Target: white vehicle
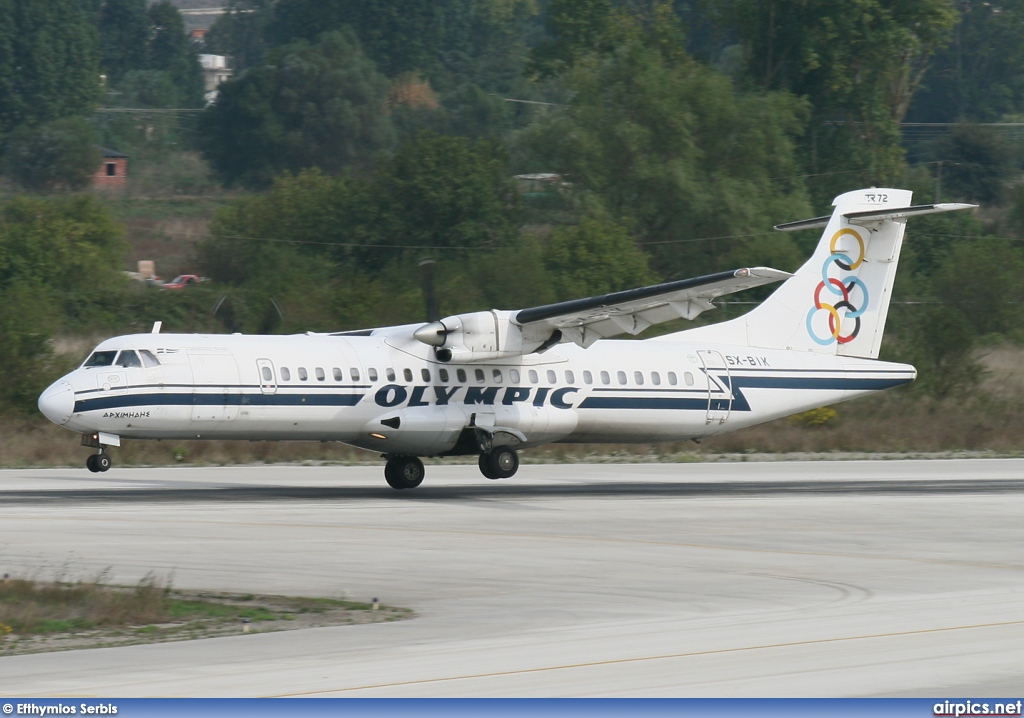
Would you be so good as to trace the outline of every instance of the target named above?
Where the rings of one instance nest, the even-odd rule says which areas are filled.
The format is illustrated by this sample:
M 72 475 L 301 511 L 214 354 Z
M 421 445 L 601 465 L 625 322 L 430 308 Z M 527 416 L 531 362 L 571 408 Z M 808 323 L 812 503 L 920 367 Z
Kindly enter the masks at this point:
M 877 361 L 907 217 L 973 207 L 965 204 L 911 205 L 910 191 L 872 188 L 839 195 L 832 216 L 781 225 L 776 229 L 826 228 L 814 254 L 794 275 L 760 266 L 517 311 L 485 311 L 452 316 L 435 322 L 342 333 L 281 336 L 161 334 L 157 324 L 152 333 L 116 337 L 102 342 L 81 366 L 49 387 L 39 398 L 39 409 L 52 421 L 82 434 L 82 444 L 98 449 L 86 462 L 91 471 L 105 471 L 112 465 L 104 449 L 126 439 L 334 440 L 383 454 L 387 483 L 397 489 L 416 488 L 425 477 L 421 456 L 479 455 L 480 472 L 489 479 L 510 478 L 519 466 L 517 450 L 554 442 L 658 442 L 711 436 L 908 383 L 916 377 L 914 366 Z M 691 319 L 711 308 L 714 297 L 781 280 L 785 283 L 754 310 L 736 319 L 640 341 L 597 341 L 620 333 L 636 334 L 653 324 L 681 317 Z

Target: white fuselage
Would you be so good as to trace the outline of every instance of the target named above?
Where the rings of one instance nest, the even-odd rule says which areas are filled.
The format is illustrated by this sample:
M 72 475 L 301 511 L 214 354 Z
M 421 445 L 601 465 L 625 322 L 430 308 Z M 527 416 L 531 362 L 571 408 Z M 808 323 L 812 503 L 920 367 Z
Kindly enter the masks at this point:
M 564 343 L 546 352 L 487 363 L 445 364 L 436 360 L 431 348 L 410 338 L 410 329 L 402 326 L 364 336 L 340 335 L 265 336 L 141 334 L 118 337 L 103 342 L 95 351 L 146 350 L 160 362 L 151 366 L 84 366 L 65 376 L 44 393 L 39 406 L 55 422 L 80 433 L 103 432 L 125 438 L 289 440 L 337 441 L 390 455 L 432 456 L 452 452 L 465 428 L 473 426 L 517 437 L 517 446 L 532 446 L 554 442 L 654 442 L 701 438 L 911 382 L 916 371 L 909 365 L 814 353 L 684 341 L 600 341 L 586 350 Z

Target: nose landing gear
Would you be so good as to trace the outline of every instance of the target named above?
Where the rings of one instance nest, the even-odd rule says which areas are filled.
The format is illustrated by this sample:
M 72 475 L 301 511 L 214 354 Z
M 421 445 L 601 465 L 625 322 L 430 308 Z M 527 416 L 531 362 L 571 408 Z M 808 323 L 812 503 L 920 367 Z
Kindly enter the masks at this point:
M 108 471 L 112 465 L 109 455 L 102 453 L 94 454 L 87 457 L 86 464 L 88 470 L 95 473 Z

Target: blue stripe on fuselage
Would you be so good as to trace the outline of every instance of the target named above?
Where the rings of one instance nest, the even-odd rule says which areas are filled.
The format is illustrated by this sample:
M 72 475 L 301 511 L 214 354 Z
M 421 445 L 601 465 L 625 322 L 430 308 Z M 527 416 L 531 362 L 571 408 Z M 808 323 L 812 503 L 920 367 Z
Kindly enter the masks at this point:
M 243 406 L 354 406 L 363 398 L 363 394 L 238 394 L 213 393 L 168 393 L 164 394 L 144 394 L 109 396 L 75 401 L 74 413 L 97 410 L 143 406 L 171 405 L 176 406 L 222 406 L 226 405 Z

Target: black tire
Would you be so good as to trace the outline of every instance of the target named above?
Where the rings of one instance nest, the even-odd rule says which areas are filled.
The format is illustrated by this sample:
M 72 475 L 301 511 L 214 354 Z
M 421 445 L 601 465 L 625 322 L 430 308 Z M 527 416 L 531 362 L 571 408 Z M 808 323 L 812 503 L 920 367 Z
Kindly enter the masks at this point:
M 397 489 L 410 489 L 418 487 L 423 481 L 425 474 L 425 469 L 421 460 L 417 457 L 396 457 L 389 460 L 385 467 L 385 478 L 390 487 Z
M 498 479 L 498 476 L 494 475 L 490 466 L 490 454 L 486 452 L 479 455 L 478 464 L 481 474 L 486 478 L 492 480 Z
M 101 471 L 96 462 L 97 456 L 96 454 L 92 454 L 87 457 L 86 462 L 86 467 L 90 472 L 97 473 Z
M 517 472 L 519 465 L 519 460 L 518 453 L 510 447 L 506 446 L 499 446 L 494 448 L 487 454 L 490 471 L 496 479 L 504 479 L 512 477 Z
M 395 460 L 388 460 L 384 469 L 384 473 L 386 481 L 391 488 L 398 490 L 404 488 L 402 485 L 398 474 Z
M 105 454 L 95 455 L 95 464 L 100 472 L 105 472 L 111 468 L 112 462 L 109 456 Z
M 425 469 L 421 460 L 417 457 L 403 457 L 399 466 L 399 475 L 404 488 L 409 489 L 416 488 L 422 483 L 425 476 Z

